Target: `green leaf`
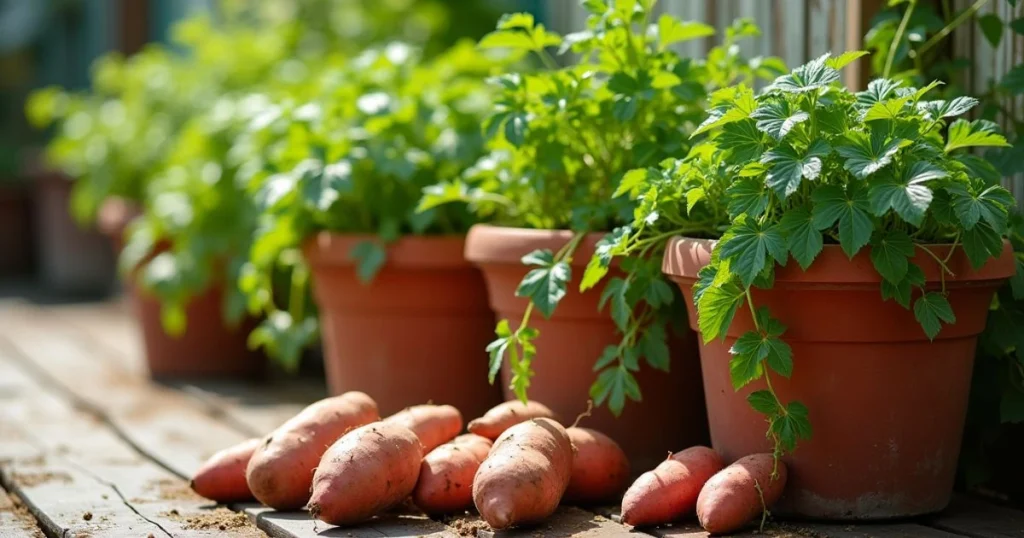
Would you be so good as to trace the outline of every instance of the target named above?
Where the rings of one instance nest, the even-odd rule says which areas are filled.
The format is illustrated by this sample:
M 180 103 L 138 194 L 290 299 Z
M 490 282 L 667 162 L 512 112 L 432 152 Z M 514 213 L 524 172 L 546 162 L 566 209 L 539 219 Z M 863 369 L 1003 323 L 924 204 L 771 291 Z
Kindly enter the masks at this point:
M 811 440 L 813 432 L 809 417 L 809 410 L 805 405 L 794 400 L 788 404 L 784 413 L 771 423 L 771 431 L 779 437 L 781 448 L 788 453 L 796 448 L 799 440 Z
M 649 281 L 644 295 L 644 299 L 651 307 L 656 308 L 671 304 L 674 300 L 675 296 L 671 285 L 661 278 L 656 278 Z
M 870 108 L 875 104 L 896 96 L 897 91 L 900 87 L 901 83 L 888 79 L 881 78 L 872 80 L 865 91 L 856 93 L 857 105 L 858 110 L 866 110 Z
M 643 186 L 647 184 L 649 178 L 659 175 L 657 171 L 643 168 L 630 170 L 624 174 L 616 190 L 613 194 L 613 198 L 617 198 L 628 193 L 634 198 L 639 194 Z
M 993 48 L 998 48 L 1001 42 L 1004 30 L 1004 24 L 1001 18 L 997 14 L 989 13 L 976 18 L 978 23 L 986 40 L 990 43 Z
M 621 251 L 632 232 L 632 227 L 624 226 L 615 229 L 610 233 L 601 238 L 596 245 L 594 254 L 589 261 L 580 284 L 580 291 L 586 291 L 598 283 L 608 273 L 613 257 Z
M 689 137 L 693 138 L 711 129 L 749 118 L 757 107 L 757 102 L 751 88 L 741 85 L 719 89 L 711 95 L 711 101 L 717 105 L 708 111 L 708 116 Z
M 932 164 L 924 161 L 918 161 L 903 170 L 899 178 L 886 177 L 879 181 L 872 183 L 869 192 L 872 211 L 876 216 L 882 217 L 892 208 L 902 219 L 915 226 L 920 226 L 933 198 L 933 192 L 926 184 L 931 180 L 943 178 L 947 176 L 946 172 Z
M 881 291 L 883 300 L 894 299 L 905 308 L 909 308 L 910 304 L 912 289 L 914 287 L 919 287 L 925 285 L 925 277 L 923 272 L 920 267 L 913 263 L 909 263 L 907 272 L 903 279 L 895 284 L 887 280 L 883 280 L 881 284 Z
M 1009 23 L 1010 28 L 1017 34 L 1024 35 L 1024 17 L 1021 17 L 1014 20 Z
M 759 217 L 767 207 L 769 202 L 769 195 L 764 182 L 753 179 L 743 178 L 732 182 L 726 190 L 728 202 L 728 213 L 734 219 L 740 215 L 745 214 L 753 218 Z
M 507 350 L 510 345 L 515 345 L 516 339 L 512 334 L 509 324 L 508 319 L 502 319 L 497 325 L 495 331 L 497 338 L 487 345 L 486 350 L 489 355 L 489 367 L 488 378 L 490 383 L 493 384 L 500 369 Z
M 648 364 L 653 368 L 661 371 L 668 372 L 670 367 L 670 354 L 667 342 L 667 336 L 665 330 L 664 325 L 655 323 L 647 327 L 639 343 L 639 349 Z
M 371 281 L 383 267 L 386 260 L 386 251 L 383 246 L 376 242 L 372 241 L 362 241 L 354 246 L 349 254 L 349 258 L 357 262 L 357 276 L 362 283 L 367 283 Z
M 728 282 L 719 286 L 712 286 L 704 289 L 697 301 L 698 325 L 700 331 L 705 342 L 713 340 L 718 337 L 724 337 L 734 317 L 737 307 L 741 304 L 745 297 L 743 290 L 733 283 Z
M 608 368 L 600 374 L 590 390 L 590 395 L 596 405 L 600 406 L 607 401 L 609 409 L 617 417 L 624 409 L 627 397 L 634 401 L 641 401 L 641 396 L 638 384 L 633 374 L 624 368 Z
M 508 117 L 504 124 L 504 135 L 506 140 L 515 147 L 521 147 L 525 142 L 527 130 L 527 123 L 526 114 L 522 113 L 511 113 Z
M 1009 209 L 1015 206 L 1016 202 L 1010 193 L 1000 186 L 994 185 L 987 188 L 980 193 L 976 195 L 971 192 L 962 184 L 953 184 L 946 189 L 951 196 L 954 213 L 965 229 L 970 231 L 982 218 L 998 234 L 1004 233 L 1007 228 Z
M 706 197 L 706 192 L 704 188 L 700 187 L 695 187 L 686 191 L 686 209 L 688 214 L 692 212 L 695 205 Z
M 946 153 L 962 148 L 983 146 L 994 147 L 1010 147 L 1004 136 L 998 133 L 998 127 L 995 123 L 985 120 L 968 121 L 963 119 L 959 119 L 949 126 L 948 140 L 945 149 Z
M 999 86 L 1007 90 L 1013 95 L 1017 95 L 1024 94 L 1024 64 L 1018 64 L 1007 72 L 999 82 Z
M 840 79 L 840 73 L 828 65 L 829 54 L 826 54 L 795 69 L 789 74 L 778 77 L 765 91 L 778 91 L 786 93 L 802 93 L 814 91 L 832 84 Z
M 806 270 L 821 251 L 823 247 L 822 233 L 814 226 L 811 212 L 803 207 L 798 207 L 785 212 L 779 224 L 780 229 L 786 238 L 790 252 L 802 268 Z
M 519 285 L 515 293 L 516 297 L 528 297 L 540 313 L 546 318 L 550 318 L 557 304 L 566 295 L 568 283 L 571 278 L 571 269 L 567 262 L 563 261 L 555 262 L 553 253 L 547 249 L 533 251 L 522 259 L 523 264 L 540 266 L 528 272 Z
M 869 54 L 871 54 L 867 51 L 847 51 L 836 57 L 829 58 L 826 62 L 828 66 L 836 70 L 840 70 L 860 58 Z
M 609 345 L 604 348 L 598 360 L 593 367 L 593 371 L 598 372 L 615 362 L 619 357 L 619 347 L 615 345 Z
M 885 280 L 895 284 L 904 280 L 908 272 L 909 260 L 914 254 L 914 245 L 909 235 L 902 231 L 896 230 L 875 232 L 871 241 L 871 257 L 873 264 L 878 272 Z
M 822 158 L 830 153 L 831 149 L 827 143 L 819 139 L 814 142 L 804 155 L 800 155 L 790 144 L 784 144 L 764 153 L 760 162 L 764 164 L 771 164 L 766 179 L 767 185 L 774 190 L 783 199 L 787 198 L 798 190 L 802 179 L 814 180 L 819 177 L 822 169 Z
M 733 159 L 737 161 L 743 161 L 756 160 L 764 152 L 765 146 L 764 135 L 757 129 L 754 121 L 748 119 L 726 124 L 722 129 L 722 133 L 716 140 L 720 149 L 732 151 Z
M 876 132 L 869 134 L 861 132 L 851 132 L 845 138 L 845 143 L 834 148 L 840 155 L 845 158 L 844 167 L 858 178 L 863 179 L 883 168 L 890 164 L 894 156 L 900 148 L 902 140 L 894 139 L 886 143 L 885 136 Z
M 915 301 L 914 306 L 914 311 L 915 317 L 921 325 L 929 339 L 932 340 L 937 336 L 941 329 L 941 321 L 950 324 L 955 323 L 956 319 L 951 307 L 946 297 L 937 292 L 927 292 Z
M 738 390 L 750 383 L 762 377 L 764 373 L 762 361 L 767 355 L 768 351 L 765 346 L 761 346 L 762 340 L 761 336 L 755 331 L 748 331 L 739 337 L 730 349 L 732 356 L 729 363 L 730 371 L 730 376 L 734 389 Z
M 878 102 L 873 104 L 867 111 L 862 120 L 866 122 L 880 120 L 894 121 L 900 118 L 911 96 L 896 98 Z
M 185 332 L 187 328 L 187 315 L 185 309 L 181 304 L 174 302 L 164 302 L 160 307 L 160 314 L 161 326 L 167 335 L 176 338 L 181 337 Z
M 510 30 L 512 31 L 498 30 L 485 35 L 480 41 L 478 46 L 484 49 L 505 48 L 530 51 L 534 50 L 535 46 L 534 40 L 525 32 Z
M 840 244 L 848 257 L 852 258 L 870 239 L 874 226 L 869 213 L 870 203 L 865 190 L 858 184 L 849 184 L 846 191 L 836 185 L 825 185 L 815 190 L 812 195 L 814 205 L 812 215 L 814 226 L 819 230 L 827 230 L 838 222 Z
M 613 278 L 606 285 L 599 302 L 599 310 L 603 311 L 606 303 L 610 300 L 611 304 L 611 316 L 616 325 L 621 331 L 625 332 L 628 327 L 629 322 L 632 312 L 627 296 L 630 286 L 628 281 L 621 278 Z
M 782 140 L 794 127 L 810 118 L 809 113 L 799 110 L 792 110 L 788 101 L 782 100 L 777 100 L 763 104 L 749 116 L 756 121 L 756 128 L 778 140 Z
M 962 241 L 965 252 L 974 268 L 978 269 L 986 263 L 989 258 L 999 256 L 1003 248 L 1003 242 L 1002 235 L 998 232 L 985 220 L 980 220 L 976 225 L 962 233 Z
M 535 22 L 534 16 L 530 13 L 526 12 L 505 13 L 500 17 L 496 26 L 500 30 L 520 29 L 529 30 L 533 29 Z
M 978 100 L 972 97 L 961 96 L 948 101 L 943 100 L 925 101 L 920 102 L 916 105 L 918 109 L 934 119 L 952 117 L 961 115 L 969 111 L 978 104 Z
M 781 410 L 775 397 L 769 390 L 761 390 L 750 393 L 747 398 L 748 402 L 754 410 L 769 416 L 776 415 Z
M 690 21 L 682 21 L 671 15 L 667 14 L 663 14 L 659 19 L 657 26 L 658 30 L 659 47 L 659 51 L 663 51 L 672 44 L 679 42 L 711 36 L 715 35 L 715 29 L 711 26 L 703 23 Z
M 730 229 L 730 236 L 720 243 L 720 258 L 729 260 L 730 270 L 738 276 L 745 286 L 750 286 L 767 264 L 772 265 L 777 262 L 783 265 L 788 257 L 788 248 L 784 237 L 777 225 L 770 224 L 762 227 L 755 218 L 739 218 Z

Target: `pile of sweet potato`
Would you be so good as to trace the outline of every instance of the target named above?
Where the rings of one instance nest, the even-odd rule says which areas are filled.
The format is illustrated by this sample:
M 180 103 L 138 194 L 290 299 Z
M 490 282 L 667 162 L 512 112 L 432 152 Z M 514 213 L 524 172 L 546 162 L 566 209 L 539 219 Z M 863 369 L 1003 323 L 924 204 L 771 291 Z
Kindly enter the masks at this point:
M 631 467 L 619 444 L 600 432 L 578 426 L 562 427 L 551 410 L 539 403 L 505 402 L 468 424 L 469 433 L 464 434 L 462 413 L 448 405 L 419 405 L 381 420 L 375 401 L 361 392 L 351 392 L 312 404 L 263 439 L 253 439 L 217 453 L 197 472 L 191 483 L 196 493 L 221 503 L 255 500 L 280 511 L 307 508 L 313 517 L 335 525 L 354 525 L 383 513 L 410 498 L 421 511 L 432 515 L 463 512 L 474 507 L 493 529 L 538 523 L 551 515 L 561 503 L 593 505 L 614 503 L 622 493 L 622 521 L 637 527 L 673 522 L 695 513 L 709 532 L 722 533 L 742 528 L 781 496 L 785 480 L 785 468 L 772 480 L 772 455 L 750 455 L 723 469 L 721 457 L 709 447 L 693 447 L 672 455 L 655 469 L 642 474 L 627 490 Z

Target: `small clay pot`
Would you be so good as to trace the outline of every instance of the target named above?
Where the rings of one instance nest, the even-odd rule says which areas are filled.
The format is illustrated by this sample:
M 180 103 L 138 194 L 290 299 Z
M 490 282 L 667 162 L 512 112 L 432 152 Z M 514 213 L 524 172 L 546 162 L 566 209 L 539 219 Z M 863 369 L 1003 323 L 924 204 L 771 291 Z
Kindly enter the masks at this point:
M 670 333 L 670 373 L 658 371 L 641 362 L 640 370 L 635 374 L 642 393 L 642 402 L 628 401 L 621 416 L 616 418 L 605 406 L 595 409 L 592 417 L 584 419 L 580 425 L 606 433 L 620 444 L 630 459 L 635 474 L 653 468 L 671 452 L 707 442 L 707 428 L 695 334 L 685 328 L 681 334 Z M 593 367 L 606 346 L 619 344 L 621 337 L 608 311 L 601 312 L 598 307 L 603 285 L 580 293 L 579 282 L 597 243 L 604 234 L 591 234 L 581 242 L 571 261 L 572 276 L 566 295 L 559 303 L 552 317 L 548 320 L 535 311 L 528 323 L 540 332 L 535 342 L 538 351 L 531 368 L 536 372 L 528 391 L 529 397 L 550 406 L 564 422 L 570 422 L 586 408 L 590 388 L 597 378 Z M 555 253 L 572 238 L 572 231 L 538 230 L 477 225 L 472 228 L 467 239 L 466 257 L 480 267 L 486 278 L 491 305 L 500 319 L 508 319 L 514 328 L 523 317 L 528 301 L 515 295 L 515 290 L 530 268 L 521 262 L 523 256 L 537 249 L 548 249 Z M 506 363 L 501 375 L 506 399 L 515 397 L 508 388 L 511 377 Z M 606 279 L 622 276 L 621 270 L 613 267 Z
M 881 297 L 880 280 L 866 248 L 849 260 L 839 246 L 828 245 L 805 273 L 794 263 L 777 268 L 773 289 L 753 289 L 754 304 L 765 307 L 788 328 L 782 338 L 792 347 L 795 365 L 791 380 L 773 374 L 772 383 L 783 403 L 798 399 L 808 407 L 814 435 L 783 458 L 790 473 L 785 494 L 773 512 L 779 515 L 840 520 L 874 520 L 906 517 L 941 511 L 950 501 L 964 424 L 977 338 L 984 328 L 993 293 L 1014 271 L 1013 251 L 1007 242 L 1002 255 L 975 271 L 961 249 L 954 253 L 947 265 L 956 276 L 946 276 L 946 289 L 957 323 L 945 326 L 931 343 L 911 311 Z M 734 392 L 729 375 L 730 348 L 738 337 L 754 327 L 747 307 L 739 308 L 725 339 L 706 342 L 700 349 L 713 447 L 729 462 L 750 453 L 770 451 L 764 416 L 751 410 L 746 398 L 752 391 L 765 389 L 763 379 Z M 678 238 L 671 241 L 664 258 L 663 271 L 677 282 L 686 297 L 692 328 L 697 329 L 692 289 L 700 269 L 710 262 L 713 241 Z M 912 261 L 924 269 L 928 290 L 940 290 L 939 265 L 920 249 Z M 949 245 L 928 246 L 939 257 L 947 256 Z
M 135 283 L 134 271 L 126 277 L 126 287 L 142 332 L 145 358 L 151 377 L 158 379 L 251 378 L 262 375 L 266 366 L 266 356 L 247 347 L 247 336 L 257 326 L 258 320 L 247 317 L 237 326 L 229 326 L 223 318 L 224 284 L 216 284 L 191 299 L 186 307 L 187 327 L 182 335 L 172 336 L 165 333 L 161 321 L 161 303 Z M 98 218 L 98 228 L 109 237 L 117 254 L 124 247 L 124 233 L 130 222 L 142 213 L 137 203 L 113 197 L 103 203 Z M 170 245 L 162 245 L 152 253 L 153 257 Z
M 455 405 L 469 421 L 500 402 L 499 388 L 488 383 L 486 346 L 494 336 L 494 316 L 489 308 L 482 276 L 463 256 L 464 237 L 406 237 L 387 245 L 385 265 L 368 284 L 357 279 L 356 264 L 351 255 L 353 248 L 365 241 L 377 241 L 373 236 L 323 233 L 310 238 L 303 250 L 312 271 L 315 297 L 319 308 L 328 385 L 334 395 L 356 389 L 374 397 L 383 416 L 410 406 L 429 402 Z

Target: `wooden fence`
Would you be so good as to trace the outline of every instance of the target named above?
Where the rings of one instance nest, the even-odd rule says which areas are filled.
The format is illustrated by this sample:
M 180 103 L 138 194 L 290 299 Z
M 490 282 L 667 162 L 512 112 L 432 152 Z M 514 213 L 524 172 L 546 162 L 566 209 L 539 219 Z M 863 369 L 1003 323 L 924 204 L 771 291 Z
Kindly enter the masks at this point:
M 656 8 L 661 12 L 668 12 L 689 20 L 703 21 L 723 30 L 734 18 L 747 17 L 754 19 L 763 31 L 761 37 L 744 42 L 743 49 L 747 55 L 779 55 L 791 68 L 828 52 L 837 53 L 862 48 L 862 37 L 870 26 L 870 21 L 886 4 L 885 0 L 661 0 Z M 1024 62 L 1024 37 L 1006 28 L 999 48 L 993 48 L 985 39 L 977 25 L 973 21 L 964 25 L 952 35 L 957 54 L 971 59 L 973 64 L 963 84 L 969 93 L 981 95 L 988 92 L 992 80 L 998 80 L 1014 66 Z M 564 33 L 582 28 L 586 17 L 578 2 L 571 0 L 550 0 L 545 4 L 546 18 L 554 28 Z M 1015 7 L 1004 0 L 990 0 L 977 14 L 996 13 L 1006 22 L 1024 17 L 1024 1 L 1019 1 Z M 862 87 L 871 76 L 869 65 L 861 64 L 845 71 L 846 83 L 852 87 Z M 703 56 L 715 42 L 713 38 L 681 44 L 679 51 L 690 56 Z M 1024 208 L 1024 173 L 1005 179 L 1006 185 Z M 1017 118 L 1024 116 L 1024 95 L 1014 99 L 1003 99 L 1004 113 Z M 978 0 L 953 0 L 954 9 L 965 9 Z

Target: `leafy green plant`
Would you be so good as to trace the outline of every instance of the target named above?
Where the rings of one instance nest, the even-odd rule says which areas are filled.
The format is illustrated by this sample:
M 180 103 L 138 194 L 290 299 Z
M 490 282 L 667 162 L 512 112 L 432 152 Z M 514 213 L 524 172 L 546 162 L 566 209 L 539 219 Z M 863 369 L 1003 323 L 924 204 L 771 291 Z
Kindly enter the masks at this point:
M 309 277 L 299 250 L 304 240 L 319 231 L 376 235 L 379 241 L 365 241 L 356 246 L 351 256 L 358 260 L 358 276 L 368 282 L 387 261 L 385 244 L 406 235 L 464 233 L 476 219 L 463 207 L 451 206 L 416 212 L 422 189 L 459 176 L 482 156 L 484 147 L 480 124 L 492 105 L 492 92 L 484 83 L 485 78 L 499 71 L 504 63 L 481 54 L 467 41 L 433 59 L 423 59 L 417 49 L 398 42 L 369 51 L 322 74 L 317 95 L 302 100 L 289 97 L 268 104 L 238 144 L 245 147 L 248 168 L 254 172 L 245 181 L 260 210 L 257 232 L 241 278 L 251 311 L 265 313 L 268 320 L 250 336 L 253 344 L 276 346 L 286 362 L 291 363 L 315 325 L 315 317 L 304 299 Z M 275 275 L 285 266 L 294 272 L 288 310 L 278 308 L 274 290 Z
M 765 307 L 756 305 L 751 290 L 772 288 L 775 268 L 792 262 L 807 270 L 827 244 L 838 245 L 850 259 L 866 248 L 881 279 L 881 297 L 912 309 L 925 334 L 933 339 L 945 324 L 956 322 L 946 296 L 947 261 L 961 247 L 975 268 L 1001 253 L 1013 196 L 988 178 L 999 177 L 989 163 L 963 151 L 969 147 L 1003 147 L 1007 143 L 992 122 L 954 119 L 978 104 L 969 97 L 950 101 L 924 99 L 937 83 L 918 89 L 887 79 L 873 80 L 865 91 L 854 93 L 838 85 L 841 68 L 865 53 L 853 52 L 835 58 L 825 55 L 780 77 L 758 95 L 743 85 L 723 89 L 712 95 L 710 116 L 694 134 L 709 133 L 709 138 L 692 149 L 688 156 L 629 174 L 636 179 L 627 193 L 642 207 L 620 241 L 611 246 L 611 255 L 627 255 L 673 234 L 717 239 L 710 264 L 702 270 L 694 291 L 699 327 L 705 342 L 724 337 L 739 307 L 748 309 L 756 328 L 738 337 L 731 349 L 730 374 L 736 390 L 761 380 L 765 385 L 747 398 L 754 410 L 765 414 L 776 457 L 793 450 L 799 441 L 813 435 L 807 409 L 800 401 L 781 402 L 772 386 L 772 376 L 790 377 L 794 367 L 793 352 L 785 340 L 786 327 Z M 922 251 L 943 268 L 940 290 L 927 291 L 923 270 L 911 260 Z M 665 227 L 650 229 L 649 221 L 654 212 Z M 953 245 L 945 256 L 931 247 L 936 244 Z
M 573 230 L 573 239 L 557 252 L 541 249 L 522 258 L 531 268 L 515 294 L 531 300 L 522 320 L 501 320 L 489 348 L 492 383 L 507 355 L 512 373 L 511 388 L 519 398 L 527 398 L 538 331 L 529 324 L 534 312 L 550 318 L 573 278 L 569 262 L 588 232 L 612 232 L 598 245 L 599 256 L 582 277 L 581 289 L 591 289 L 610 269 L 611 249 L 629 236 L 626 226 L 641 211 L 654 222 L 658 217 L 641 202 L 612 194 L 633 189 L 634 178 L 625 174 L 633 168 L 653 165 L 690 147 L 689 136 L 704 117 L 708 92 L 731 83 L 773 78 L 786 69 L 778 58 L 745 58 L 735 43 L 760 32 L 750 20 L 739 20 L 726 30 L 723 43 L 702 60 L 681 57 L 673 48 L 676 43 L 714 35 L 714 29 L 702 23 L 682 21 L 666 14 L 653 21 L 654 0 L 623 0 L 612 2 L 589 0 L 582 3 L 589 15 L 586 29 L 563 37 L 548 30 L 527 13 L 506 14 L 494 30 L 479 42 L 481 48 L 510 50 L 535 56 L 545 69 L 507 73 L 493 80 L 499 92 L 493 113 L 483 125 L 492 148 L 488 155 L 461 177 L 426 189 L 420 210 L 431 210 L 451 202 L 463 202 L 483 220 L 503 226 Z M 594 359 L 597 377 L 590 394 L 598 405 L 607 404 L 614 413 L 621 413 L 628 400 L 640 401 L 641 393 L 634 376 L 643 358 L 653 369 L 669 369 L 667 338 L 671 307 L 680 305 L 674 290 L 661 275 L 658 260 L 646 250 L 623 263 L 630 277 L 611 279 L 603 290 L 601 306 L 608 309 L 623 338 Z M 557 47 L 560 54 L 576 53 L 577 59 L 561 68 L 548 50 Z

